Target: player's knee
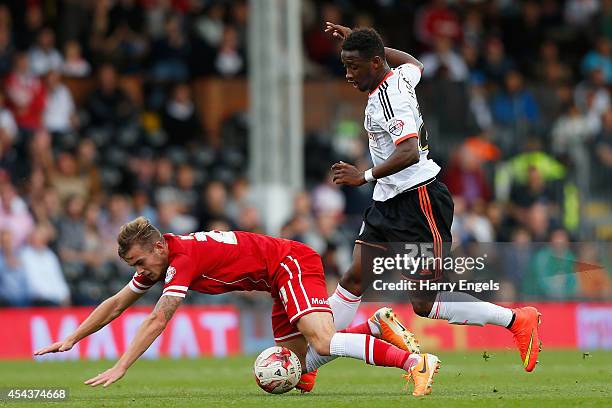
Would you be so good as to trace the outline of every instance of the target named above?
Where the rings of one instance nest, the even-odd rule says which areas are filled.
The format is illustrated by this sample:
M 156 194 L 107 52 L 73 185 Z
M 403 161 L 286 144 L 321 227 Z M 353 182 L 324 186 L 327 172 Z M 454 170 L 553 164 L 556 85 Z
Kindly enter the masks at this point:
M 317 338 L 311 341 L 310 345 L 319 355 L 324 356 L 330 356 L 330 351 L 331 337 L 323 336 L 317 336 Z
M 308 339 L 309 344 L 319 355 L 326 356 L 330 355 L 330 350 L 331 340 L 336 331 L 332 329 L 322 328 L 316 332 L 316 334 L 310 336 Z

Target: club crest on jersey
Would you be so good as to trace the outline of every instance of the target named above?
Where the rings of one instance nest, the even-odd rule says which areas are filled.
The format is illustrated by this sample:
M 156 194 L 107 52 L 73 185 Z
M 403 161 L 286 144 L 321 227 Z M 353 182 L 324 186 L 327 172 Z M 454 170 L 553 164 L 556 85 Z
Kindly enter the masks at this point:
M 404 124 L 403 120 L 397 119 L 393 119 L 390 123 L 388 127 L 389 133 L 395 136 L 401 136 Z
M 176 269 L 172 266 L 169 266 L 167 270 L 165 278 L 165 282 L 166 284 L 170 282 L 173 278 L 176 273 Z

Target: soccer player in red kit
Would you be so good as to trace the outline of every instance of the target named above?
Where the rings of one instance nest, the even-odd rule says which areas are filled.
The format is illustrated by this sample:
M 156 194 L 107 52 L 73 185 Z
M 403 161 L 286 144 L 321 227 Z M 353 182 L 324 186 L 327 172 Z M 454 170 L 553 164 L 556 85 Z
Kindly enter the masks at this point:
M 386 341 L 367 334 L 352 332 L 336 332 L 331 309 L 328 302 L 324 274 L 320 257 L 314 250 L 298 242 L 245 232 L 219 231 L 199 232 L 186 235 L 162 234 L 146 218 L 140 217 L 122 226 L 118 239 L 120 257 L 137 271 L 127 286 L 97 307 L 85 321 L 67 338 L 35 352 L 35 355 L 68 350 L 81 339 L 103 327 L 119 315 L 153 285 L 163 281 L 164 290 L 152 313 L 144 320 L 130 346 L 113 367 L 84 382 L 92 386 L 107 386 L 122 378 L 128 369 L 147 349 L 163 331 L 189 290 L 210 294 L 255 290 L 269 292 L 274 300 L 272 319 L 274 335 L 277 344 L 289 348 L 297 354 L 306 373 L 337 357 L 350 357 L 363 360 L 368 364 L 395 367 L 405 370 L 415 383 L 413 395 L 426 395 L 430 393 L 432 380 L 439 367 L 439 360 L 435 355 L 413 353 L 401 349 Z M 386 336 L 381 329 L 381 338 Z

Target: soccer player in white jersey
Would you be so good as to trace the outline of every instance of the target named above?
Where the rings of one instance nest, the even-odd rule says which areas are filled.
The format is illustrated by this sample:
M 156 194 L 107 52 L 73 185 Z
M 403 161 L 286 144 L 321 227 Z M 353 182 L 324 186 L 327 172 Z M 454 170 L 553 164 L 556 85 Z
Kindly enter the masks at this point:
M 435 257 L 441 256 L 443 246 L 452 242 L 451 231 L 454 207 L 451 195 L 445 185 L 436 178 L 441 168 L 428 157 L 429 143 L 415 91 L 421 77 L 423 66 L 416 58 L 404 52 L 385 47 L 378 33 L 372 28 L 351 29 L 328 21 L 325 31 L 342 41 L 341 60 L 346 69 L 346 80 L 361 92 L 368 92 L 369 97 L 365 111 L 364 126 L 369 138 L 369 147 L 374 166 L 363 173 L 351 164 L 340 162 L 332 166 L 334 183 L 355 186 L 375 182 L 372 205 L 365 212 L 362 227 L 354 248 L 352 265 L 343 276 L 335 292 L 329 300 L 334 309 L 334 317 L 337 328 L 350 324 L 360 303 L 362 293 L 361 252 L 364 245 L 379 242 L 422 242 L 433 243 Z M 429 291 L 420 293 L 411 292 L 410 299 L 415 313 L 423 317 L 446 320 L 450 323 L 481 326 L 491 324 L 508 328 L 512 333 L 526 371 L 531 372 L 535 367 L 541 345 L 538 334 L 540 314 L 534 307 L 511 309 L 479 300 L 469 294 L 458 292 Z

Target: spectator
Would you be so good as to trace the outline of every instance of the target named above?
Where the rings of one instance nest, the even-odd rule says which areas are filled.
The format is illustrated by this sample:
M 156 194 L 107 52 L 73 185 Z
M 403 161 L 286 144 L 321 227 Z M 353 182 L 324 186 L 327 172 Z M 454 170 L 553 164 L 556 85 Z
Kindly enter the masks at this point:
M 598 0 L 569 0 L 565 2 L 565 7 L 564 11 L 565 21 L 577 29 L 583 29 L 589 24 L 592 18 L 600 10 L 600 5 Z
M 178 166 L 176 173 L 176 181 L 175 200 L 180 204 L 181 212 L 192 213 L 198 200 L 197 190 L 195 187 L 196 184 L 194 171 L 193 167 L 185 163 Z
M 480 201 L 488 201 L 493 197 L 482 167 L 484 161 L 470 145 L 464 144 L 452 157 L 444 174 L 444 181 L 452 194 L 463 198 L 468 206 Z
M 214 220 L 227 220 L 228 216 L 226 211 L 227 209 L 227 191 L 223 183 L 219 181 L 211 181 L 204 189 L 199 203 L 196 207 L 198 211 L 198 222 L 201 230 L 204 230 L 207 225 Z
M 37 45 L 30 48 L 29 52 L 30 68 L 32 73 L 37 76 L 45 76 L 50 70 L 59 71 L 63 64 L 63 60 L 61 54 L 55 47 L 55 35 L 51 28 L 46 27 L 38 34 Z
M 332 182 L 331 172 L 329 175 L 315 187 L 312 192 L 312 206 L 315 214 L 332 214 L 333 216 L 340 217 L 344 210 L 346 205 L 344 196 L 341 192 L 339 186 Z
M 41 169 L 45 171 L 47 177 L 50 177 L 52 172 L 54 171 L 55 165 L 52 148 L 52 138 L 48 131 L 44 129 L 40 129 L 35 131 L 29 142 L 28 150 L 31 170 L 32 169 Z
M 175 193 L 175 167 L 172 161 L 167 157 L 160 157 L 157 161 L 156 165 L 153 197 L 154 201 L 158 204 L 164 201 L 169 201 L 174 199 Z
M 25 202 L 18 194 L 14 186 L 7 180 L 2 180 L 0 187 L 0 230 L 8 230 L 11 234 L 15 248 L 18 248 L 25 243 L 28 236 L 34 227 L 34 222 Z
M 85 221 L 84 216 L 85 206 L 85 202 L 82 196 L 74 195 L 68 198 L 66 202 L 64 216 L 60 219 L 58 227 L 58 251 L 60 259 L 64 267 L 66 275 L 82 275 L 85 271 L 85 255 L 84 251 L 85 239 Z
M 463 41 L 476 49 L 481 46 L 485 36 L 485 29 L 483 19 L 483 15 L 481 11 L 475 8 L 471 8 L 466 11 L 463 21 Z
M 158 203 L 158 224 L 159 228 L 162 233 L 168 233 L 185 234 L 190 233 L 196 230 L 197 224 L 195 217 L 184 213 L 181 209 L 181 205 L 177 201 L 169 200 Z
M 134 209 L 134 216 L 142 216 L 150 220 L 151 224 L 157 224 L 157 210 L 150 202 L 149 196 L 145 190 L 139 189 L 133 192 L 132 197 L 132 205 Z
M 92 128 L 116 130 L 127 125 L 134 116 L 136 112 L 133 103 L 123 91 L 119 88 L 115 68 L 109 64 L 105 64 L 99 68 L 98 75 L 98 82 L 97 86 L 88 98 L 86 109 L 90 117 L 89 124 Z
M 11 40 L 11 35 L 10 28 L 5 26 L 0 26 L 0 77 L 3 77 L 10 72 L 14 56 L 15 50 L 14 46 Z
M 530 260 L 533 256 L 533 247 L 530 234 L 525 228 L 519 227 L 512 232 L 511 243 L 502 247 L 502 258 L 504 270 L 502 275 L 511 282 L 518 293 L 529 292 L 528 284 L 525 280 L 525 275 L 528 274 Z
M 236 219 L 237 223 L 237 229 L 242 231 L 246 231 L 256 233 L 263 234 L 264 230 L 261 221 L 261 217 L 258 209 L 255 206 L 249 205 L 243 208 Z
M 195 21 L 195 30 L 200 39 L 204 40 L 210 47 L 218 48 L 221 43 L 223 33 L 225 12 L 221 2 L 212 2 L 204 14 Z
M 15 37 L 16 45 L 18 49 L 23 50 L 28 49 L 33 46 L 40 32 L 44 27 L 44 17 L 42 8 L 40 4 L 32 3 L 27 6 L 25 14 L 25 25 L 20 28 L 19 35 Z
M 612 281 L 603 264 L 599 251 L 603 250 L 603 246 L 593 242 L 585 242 L 580 245 L 578 255 L 576 266 L 576 275 L 578 282 L 579 292 L 581 296 L 589 300 L 599 300 L 604 301 L 608 299 L 612 293 Z
M 558 198 L 556 192 L 552 183 L 547 183 L 537 167 L 530 165 L 527 171 L 527 179 L 525 184 L 516 181 L 512 188 L 510 198 L 511 203 L 521 209 L 526 209 L 537 203 L 554 204 L 558 202 Z M 517 214 L 516 217 L 519 220 L 524 219 L 524 214 Z
M 602 193 L 600 192 L 606 191 L 610 184 L 610 176 L 612 168 L 612 109 L 608 109 L 603 116 L 602 125 L 602 129 L 596 137 L 594 143 L 595 151 L 594 149 L 595 159 L 593 162 L 595 166 L 593 173 L 594 182 L 597 192 Z
M 589 122 L 588 118 L 580 113 L 576 105 L 572 103 L 567 106 L 563 114 L 554 125 L 552 131 L 552 151 L 559 157 L 570 164 L 575 170 L 574 174 L 578 185 L 585 186 L 589 186 L 589 167 L 590 167 L 588 146 L 590 145 L 598 129 L 594 129 L 593 124 Z
M 416 38 L 422 43 L 426 45 L 432 45 L 436 36 L 442 35 L 450 38 L 454 41 L 459 41 L 462 36 L 461 26 L 459 16 L 447 4 L 446 0 L 434 0 L 424 5 L 418 10 L 414 19 L 415 23 L 415 28 Z
M 67 77 L 73 77 L 77 78 L 88 77 L 91 71 L 91 65 L 81 56 L 81 46 L 77 41 L 71 40 L 66 43 L 64 47 L 64 62 L 61 70 L 63 75 Z
M 525 72 L 531 68 L 538 55 L 538 48 L 543 41 L 545 36 L 545 28 L 541 20 L 542 7 L 541 2 L 533 0 L 522 1 L 521 5 L 522 9 L 515 19 L 511 19 L 509 24 L 503 29 L 504 37 L 504 42 L 509 53 L 518 57 L 518 62 L 522 70 Z
M 172 91 L 171 96 L 164 108 L 162 115 L 162 125 L 167 135 L 167 145 L 182 147 L 186 147 L 191 145 L 201 139 L 201 128 L 194 102 L 188 85 L 184 83 L 180 83 L 175 86 Z
M 611 106 L 610 93 L 605 82 L 604 74 L 601 69 L 594 69 L 589 72 L 587 79 L 581 82 L 576 86 L 574 94 L 575 101 L 578 108 L 581 112 L 585 114 L 589 122 L 589 127 L 591 131 L 598 132 L 601 125 L 601 115 Z
M 0 151 L 5 152 L 10 149 L 15 142 L 17 137 L 17 131 L 18 131 L 16 122 L 12 113 L 5 105 L 5 99 L 3 91 L 0 88 Z
M 59 199 L 62 203 L 66 203 L 71 196 L 76 195 L 86 199 L 88 198 L 91 190 L 90 180 L 85 176 L 79 174 L 76 159 L 74 155 L 66 151 L 59 153 L 57 160 L 57 169 L 51 174 L 50 179 L 51 186 L 57 191 Z
M 577 283 L 575 266 L 576 264 L 576 257 L 569 246 L 569 237 L 566 231 L 559 229 L 555 229 L 550 236 L 550 244 L 537 252 L 532 260 L 529 279 L 533 282 L 536 295 L 543 295 L 548 299 L 552 300 L 557 299 L 572 299 L 577 293 Z
M 0 230 L 0 306 L 4 305 L 15 306 L 26 306 L 28 303 L 28 291 L 26 277 L 19 259 L 16 253 L 10 230 Z
M 165 22 L 165 35 L 153 43 L 151 52 L 151 56 L 153 63 L 151 70 L 154 79 L 158 81 L 186 81 L 190 72 L 187 63 L 190 53 L 190 45 L 184 33 L 181 21 L 179 15 L 170 15 Z
M 553 86 L 568 83 L 572 77 L 571 69 L 559 58 L 559 47 L 555 41 L 547 40 L 541 44 L 538 56 L 534 57 L 532 64 L 533 68 L 531 72 L 534 78 L 536 78 L 544 82 L 549 86 Z
M 512 129 L 517 134 L 522 134 L 525 138 L 525 134 L 536 127 L 539 116 L 539 110 L 534 97 L 531 92 L 524 87 L 523 76 L 517 71 L 511 71 L 506 75 L 504 90 L 497 93 L 493 98 L 491 105 L 494 120 L 497 125 L 506 130 Z M 523 147 L 524 140 L 499 140 L 502 150 L 511 151 L 515 151 Z
M 483 66 L 483 71 L 487 79 L 497 85 L 502 86 L 509 72 L 514 69 L 514 63 L 511 58 L 506 55 L 505 48 L 503 42 L 496 37 L 490 37 L 486 42 L 485 46 Z
M 224 28 L 222 40 L 215 60 L 215 64 L 218 74 L 225 77 L 235 76 L 241 74 L 245 71 L 245 59 L 239 47 L 239 42 L 238 34 L 235 28 L 231 26 L 228 26 Z
M 110 196 L 106 203 L 106 210 L 99 219 L 99 229 L 101 238 L 104 245 L 104 249 L 99 255 L 103 257 L 114 260 L 114 265 L 125 271 L 129 269 L 117 256 L 117 248 L 116 237 L 120 227 L 131 219 L 132 215 L 132 210 L 130 203 L 124 195 L 116 193 Z
M 98 153 L 95 143 L 90 139 L 81 139 L 77 147 L 77 172 L 80 177 L 84 179 L 89 187 L 89 197 L 95 199 L 102 193 L 102 183 L 99 164 L 97 163 Z
M 71 93 L 68 89 L 62 82 L 61 74 L 56 70 L 53 69 L 48 72 L 46 79 L 47 89 L 47 101 L 43 117 L 44 125 L 48 131 L 54 134 L 54 140 L 62 137 L 76 128 L 78 123 L 75 106 Z
M 8 104 L 12 110 L 17 124 L 20 130 L 29 131 L 33 131 L 41 127 L 43 123 L 42 118 L 46 102 L 46 94 L 44 86 L 41 80 L 30 73 L 28 56 L 24 53 L 19 53 L 15 55 L 14 68 L 5 80 L 5 86 Z
M 29 237 L 28 244 L 19 252 L 19 257 L 24 269 L 30 297 L 30 303 L 34 306 L 68 306 L 70 303 L 70 293 L 62 271 L 61 265 L 57 256 L 49 247 L 50 232 L 45 227 L 37 226 L 32 232 Z
M 455 201 L 456 215 L 453 221 L 452 230 L 453 237 L 456 237 L 458 243 L 480 242 L 494 242 L 495 237 L 493 227 L 490 221 L 483 213 L 486 208 L 483 202 L 474 203 L 473 205 L 467 206 L 465 200 L 461 197 L 457 197 L 457 201 Z
M 425 78 L 440 77 L 447 78 L 452 81 L 457 81 L 462 82 L 466 80 L 468 76 L 468 69 L 466 64 L 460 54 L 456 53 L 453 49 L 453 45 L 449 37 L 440 35 L 435 37 L 434 42 L 434 50 L 425 54 L 420 58 L 424 66 L 423 75 Z
M 241 213 L 244 208 L 254 204 L 253 198 L 251 195 L 250 186 L 248 180 L 243 177 L 238 177 L 231 186 L 231 194 L 227 203 L 227 213 L 230 218 L 234 219 L 238 219 Z

